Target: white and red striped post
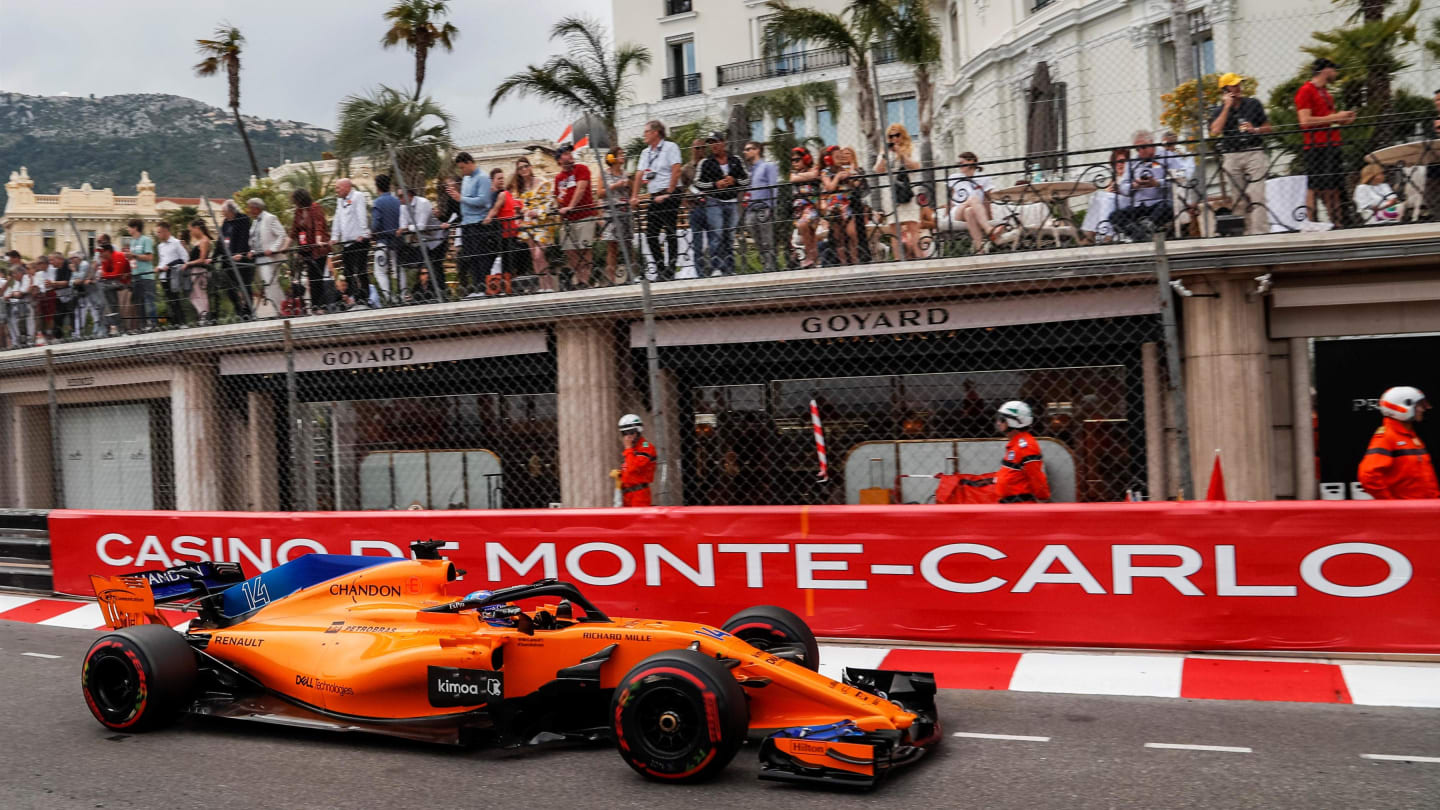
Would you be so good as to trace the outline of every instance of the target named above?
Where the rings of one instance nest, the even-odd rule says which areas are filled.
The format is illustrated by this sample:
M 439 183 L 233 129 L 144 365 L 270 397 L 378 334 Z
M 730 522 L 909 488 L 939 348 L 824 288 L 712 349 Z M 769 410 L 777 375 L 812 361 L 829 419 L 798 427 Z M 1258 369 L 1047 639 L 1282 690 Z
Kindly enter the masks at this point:
M 810 402 L 810 409 L 814 436 L 819 464 L 819 472 L 818 481 L 823 482 L 828 482 L 828 468 L 822 422 L 816 400 L 812 398 Z

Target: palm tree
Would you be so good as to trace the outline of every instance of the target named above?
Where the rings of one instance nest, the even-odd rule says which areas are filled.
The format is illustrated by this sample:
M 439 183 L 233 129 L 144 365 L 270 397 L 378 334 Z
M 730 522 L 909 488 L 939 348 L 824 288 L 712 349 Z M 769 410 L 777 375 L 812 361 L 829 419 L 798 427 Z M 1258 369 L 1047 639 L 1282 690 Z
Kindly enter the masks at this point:
M 882 150 L 875 100 L 875 90 L 870 71 L 871 50 L 884 30 L 884 22 L 893 16 L 892 0 L 851 0 L 840 14 L 793 6 L 789 0 L 771 0 L 766 4 L 772 13 L 767 19 L 764 35 L 764 53 L 766 58 L 778 57 L 785 46 L 803 43 L 840 50 L 847 53 L 857 91 L 857 102 L 862 134 L 870 151 L 869 160 L 873 161 Z
M 564 41 L 566 54 L 552 57 L 542 65 L 533 65 L 504 79 L 497 87 L 489 104 L 489 112 L 512 94 L 522 97 L 533 95 L 551 102 L 575 114 L 590 114 L 602 120 L 607 129 L 611 145 L 618 142 L 617 111 L 628 103 L 631 96 L 628 75 L 649 65 L 652 59 L 650 51 L 641 45 L 627 44 L 612 47 L 606 29 L 598 22 L 585 17 L 567 17 L 554 24 L 549 39 Z
M 459 37 L 459 30 L 454 24 L 447 22 L 439 24 L 440 19 L 448 14 L 448 0 L 399 0 L 382 16 L 392 24 L 381 39 L 382 48 L 388 49 L 402 43 L 415 55 L 415 81 L 414 98 L 419 99 L 426 72 L 426 64 L 430 50 L 437 47 L 453 52 L 453 41 Z
M 197 51 L 205 58 L 193 67 L 198 76 L 207 77 L 215 75 L 223 66 L 227 75 L 229 87 L 229 104 L 237 127 L 244 143 L 254 176 L 259 178 L 261 174 L 240 113 L 240 57 L 245 40 L 238 28 L 224 21 L 214 32 L 213 39 L 196 39 Z
M 410 184 L 438 176 L 445 159 L 454 147 L 450 134 L 453 121 L 449 113 L 428 97 L 416 99 L 394 88 L 382 86 L 369 94 L 348 96 L 340 105 L 339 116 L 340 125 L 335 142 L 336 153 L 343 159 L 359 156 L 369 157 L 377 172 L 384 173 L 382 167 L 390 167 L 390 149 L 394 149 L 403 175 L 397 181 Z
M 808 109 L 812 106 L 822 106 L 832 111 L 833 115 L 838 116 L 840 104 L 833 82 L 808 82 L 797 85 L 784 87 L 754 96 L 745 103 L 747 112 L 753 114 L 768 115 L 783 123 L 782 129 L 788 133 L 795 133 L 795 119 L 803 120 Z
M 942 43 L 938 27 L 930 13 L 928 3 L 918 0 L 898 0 L 893 7 L 894 14 L 886 28 L 899 60 L 912 66 L 916 87 L 917 114 L 921 138 L 920 159 L 926 167 L 933 165 L 934 84 L 930 68 L 941 60 Z

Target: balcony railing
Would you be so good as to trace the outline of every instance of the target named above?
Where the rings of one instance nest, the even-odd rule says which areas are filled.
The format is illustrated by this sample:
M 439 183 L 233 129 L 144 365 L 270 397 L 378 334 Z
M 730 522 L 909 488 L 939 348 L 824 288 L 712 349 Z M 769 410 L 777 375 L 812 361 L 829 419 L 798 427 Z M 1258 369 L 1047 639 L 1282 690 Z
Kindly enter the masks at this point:
M 665 0 L 665 12 L 667 16 L 691 12 L 693 9 L 693 0 Z
M 717 68 L 717 85 L 722 86 L 763 79 L 821 70 L 849 65 L 848 53 L 842 49 L 824 48 L 794 53 L 781 54 L 770 57 L 722 65 Z
M 899 57 L 897 49 L 895 45 L 892 41 L 886 41 L 876 44 L 872 49 L 872 59 L 876 65 L 880 65 L 892 63 L 899 61 Z
M 697 73 L 662 78 L 662 99 L 668 99 L 698 94 L 702 92 L 701 74 Z

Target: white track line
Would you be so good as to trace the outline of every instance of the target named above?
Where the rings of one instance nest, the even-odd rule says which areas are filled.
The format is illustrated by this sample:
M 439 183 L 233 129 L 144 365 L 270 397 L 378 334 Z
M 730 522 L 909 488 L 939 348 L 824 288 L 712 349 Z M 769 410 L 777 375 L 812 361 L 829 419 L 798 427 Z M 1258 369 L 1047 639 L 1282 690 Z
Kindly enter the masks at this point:
M 62 657 L 58 655 L 31 652 L 24 652 L 20 655 L 44 659 L 58 659 Z
M 1364 759 L 1382 761 L 1410 762 L 1415 763 L 1440 763 L 1440 757 L 1413 756 L 1407 755 L 1363 754 L 1362 754 L 1359 756 Z
M 1034 653 L 1022 654 L 1008 687 L 1015 691 L 1179 698 L 1184 656 Z
M 1347 688 L 1354 704 L 1365 705 L 1440 708 L 1440 670 L 1433 666 L 1426 667 L 1383 664 L 1341 663 L 1340 668 Z
M 4 612 L 30 603 L 35 601 L 40 597 L 33 597 L 19 596 L 7 594 L 0 594 L 0 612 Z
M 38 623 L 42 625 L 92 630 L 105 624 L 105 618 L 97 602 L 82 605 L 78 604 L 76 608 L 45 620 Z
M 1154 749 L 1192 750 L 1201 751 L 1243 753 L 1253 753 L 1253 749 L 1246 747 L 1218 746 L 1190 744 L 1156 743 L 1145 743 L 1143 747 Z
M 1012 735 L 970 732 L 954 732 L 952 736 L 957 737 L 979 739 L 1036 742 L 1048 742 L 1052 739 L 1047 736 Z

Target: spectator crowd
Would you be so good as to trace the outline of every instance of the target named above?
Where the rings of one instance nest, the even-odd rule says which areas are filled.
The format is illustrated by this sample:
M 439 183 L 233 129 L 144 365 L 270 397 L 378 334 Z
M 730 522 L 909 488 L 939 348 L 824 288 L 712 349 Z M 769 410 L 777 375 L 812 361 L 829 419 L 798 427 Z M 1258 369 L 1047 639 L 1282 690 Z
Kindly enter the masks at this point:
M 226 201 L 217 222 L 194 218 L 182 229 L 132 219 L 123 236 L 98 235 L 91 250 L 26 258 L 11 249 L 0 285 L 0 342 L 9 347 L 259 318 L 294 317 L 359 309 L 634 283 L 644 272 L 653 281 L 857 264 L 1054 244 L 1147 241 L 1156 233 L 1210 236 L 1217 216 L 1233 221 L 1233 232 L 1270 233 L 1281 212 L 1301 223 L 1291 229 L 1386 224 L 1413 208 L 1440 217 L 1440 169 L 1415 164 L 1440 164 L 1440 148 L 1410 158 L 1409 175 L 1377 160 L 1364 162 L 1349 196 L 1343 145 L 1356 113 L 1337 109 L 1328 88 L 1339 75 L 1336 65 L 1321 58 L 1295 96 L 1300 148 L 1289 171 L 1306 179 L 1303 211 L 1279 212 L 1265 189 L 1277 172 L 1275 129 L 1262 106 L 1233 72 L 1218 79 L 1222 100 L 1208 111 L 1205 132 L 1218 177 L 1203 178 L 1203 166 L 1173 132 L 1136 131 L 1129 146 L 1112 150 L 1105 161 L 1067 172 L 1034 164 L 990 174 L 974 151 L 960 151 L 952 165 L 923 166 L 907 128 L 895 122 L 884 131 L 884 150 L 866 167 L 853 147 L 807 143 L 791 146 L 776 160 L 761 141 L 734 143 L 722 131 L 695 138 L 684 151 L 659 120 L 644 125 L 643 148 L 632 162 L 620 147 L 610 148 L 591 169 L 568 144 L 553 152 L 559 173 L 547 178 L 527 157 L 488 172 L 466 151 L 452 156 L 453 171 L 432 185 L 375 176 L 373 196 L 345 177 L 334 180 L 333 213 L 303 188 L 291 191 L 289 226 L 259 198 Z M 1423 122 L 1425 144 L 1440 130 L 1440 93 L 1436 92 L 1436 120 Z M 1217 179 L 1224 197 L 1218 204 L 1207 192 Z M 1069 203 L 1087 197 L 1083 217 Z

